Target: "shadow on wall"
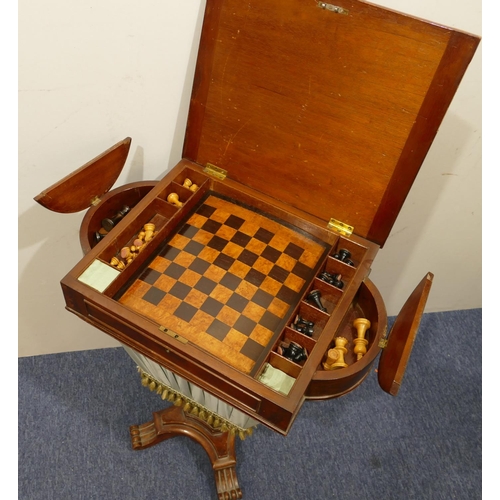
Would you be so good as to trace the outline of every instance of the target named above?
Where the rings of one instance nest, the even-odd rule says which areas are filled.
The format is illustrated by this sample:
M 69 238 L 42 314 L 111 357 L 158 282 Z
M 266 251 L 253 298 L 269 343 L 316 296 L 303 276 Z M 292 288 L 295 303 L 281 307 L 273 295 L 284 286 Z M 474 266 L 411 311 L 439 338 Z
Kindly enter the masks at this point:
M 435 273 L 435 282 L 433 288 L 439 285 L 439 269 L 431 269 L 433 256 L 429 254 L 429 259 L 423 261 L 420 254 L 416 257 L 419 251 L 419 242 L 430 240 L 425 236 L 426 228 L 435 215 L 436 209 L 447 191 L 460 189 L 457 184 L 450 181 L 457 178 L 454 172 L 458 167 L 457 159 L 464 155 L 464 146 L 470 144 L 477 132 L 471 128 L 470 124 L 451 112 L 444 119 L 435 139 L 384 247 L 379 251 L 370 277 L 379 289 L 388 308 L 388 314 L 393 315 L 399 313 L 390 304 L 395 304 L 400 308 L 420 277 L 415 278 L 415 282 L 409 282 L 408 278 L 412 268 L 422 267 L 422 277 L 429 271 Z M 441 242 L 438 249 L 440 254 L 446 253 L 450 262 L 455 262 L 456 270 L 460 269 L 463 258 L 460 248 L 453 245 L 459 235 L 454 236 L 453 231 L 460 231 L 460 222 L 455 220 L 442 229 L 443 240 L 450 245 L 445 248 Z M 464 283 L 464 294 L 468 284 Z M 467 181 L 460 179 L 462 185 Z M 456 217 L 462 217 L 459 212 Z
M 86 211 L 75 214 L 65 214 L 53 213 L 34 203 L 34 206 L 20 216 L 18 224 L 19 232 L 19 250 L 38 245 L 38 249 L 19 278 L 19 305 L 18 309 L 19 323 L 19 336 L 18 340 L 19 356 L 27 356 L 35 354 L 45 354 L 94 348 L 119 346 L 118 342 L 64 310 L 64 300 L 59 282 L 76 264 L 82 256 L 79 240 L 79 229 Z M 160 172 L 156 180 L 162 178 L 181 158 L 199 42 L 205 8 L 205 4 L 201 1 L 188 65 L 187 65 L 182 97 L 179 102 L 175 131 L 166 171 Z M 125 181 L 116 183 L 115 187 L 131 182 L 156 179 L 144 179 L 144 151 L 142 145 L 134 146 L 134 137 L 132 137 L 132 148 L 129 154 L 130 169 Z M 63 331 L 54 331 L 55 328 Z M 134 153 L 131 159 L 132 149 Z M 102 152 L 98 151 L 95 156 Z
M 35 203 L 34 206 L 20 216 L 18 223 L 19 233 L 19 251 L 38 245 L 37 250 L 19 278 L 18 291 L 19 297 L 18 306 L 19 336 L 18 340 L 19 356 L 25 356 L 87 349 L 90 344 L 99 347 L 110 347 L 119 345 L 115 340 L 83 322 L 75 316 L 65 311 L 65 303 L 59 282 L 77 263 L 83 255 L 80 245 L 80 226 L 86 211 L 70 214 L 55 213 Z M 141 180 L 144 175 L 144 152 L 142 146 L 137 146 L 130 161 L 130 169 L 124 184 Z

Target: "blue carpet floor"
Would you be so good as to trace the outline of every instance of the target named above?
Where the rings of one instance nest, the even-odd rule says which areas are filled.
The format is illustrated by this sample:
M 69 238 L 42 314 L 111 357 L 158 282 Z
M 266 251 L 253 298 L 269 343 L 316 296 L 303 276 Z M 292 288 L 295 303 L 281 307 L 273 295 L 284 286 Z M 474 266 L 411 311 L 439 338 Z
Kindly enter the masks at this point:
M 236 444 L 238 478 L 245 500 L 382 500 L 473 500 L 481 498 L 482 457 L 482 386 L 481 353 L 482 309 L 424 314 L 400 394 L 394 398 L 381 391 L 374 371 L 360 387 L 343 397 L 329 401 L 305 402 L 288 436 L 284 437 L 260 425 L 252 436 Z M 130 445 L 129 426 L 150 421 L 153 413 L 169 405 L 156 394 L 143 387 L 134 365 L 123 349 L 117 348 L 23 358 L 19 358 L 18 499 L 26 500 L 217 500 L 217 495 L 210 461 L 201 447 L 186 437 L 177 437 L 145 450 L 134 451 Z

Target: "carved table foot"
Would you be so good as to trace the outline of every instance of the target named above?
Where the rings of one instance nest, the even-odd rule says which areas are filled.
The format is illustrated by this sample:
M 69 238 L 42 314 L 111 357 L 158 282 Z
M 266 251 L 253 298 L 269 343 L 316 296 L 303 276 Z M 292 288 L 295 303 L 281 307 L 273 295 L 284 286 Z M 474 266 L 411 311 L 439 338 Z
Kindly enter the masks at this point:
M 173 406 L 153 414 L 153 421 L 140 425 L 134 425 L 130 427 L 130 431 L 133 449 L 137 450 L 144 449 L 176 436 L 187 436 L 202 446 L 208 454 L 213 468 L 219 500 L 234 500 L 242 498 L 242 494 L 235 471 L 236 460 L 235 455 L 235 437 L 232 433 L 217 431 L 205 422 L 195 416 L 186 413 L 179 407 Z

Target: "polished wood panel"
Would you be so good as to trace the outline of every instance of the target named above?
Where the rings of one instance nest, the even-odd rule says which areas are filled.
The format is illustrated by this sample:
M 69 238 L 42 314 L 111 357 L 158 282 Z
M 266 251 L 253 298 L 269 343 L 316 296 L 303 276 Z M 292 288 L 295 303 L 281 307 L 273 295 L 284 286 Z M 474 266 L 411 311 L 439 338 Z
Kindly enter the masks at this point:
M 345 16 L 318 7 L 318 3 L 298 0 L 278 0 L 271 2 L 255 2 L 245 10 L 237 0 L 215 0 L 208 3 L 187 128 L 184 156 L 202 165 L 209 162 L 226 169 L 230 178 L 327 221 L 333 217 L 353 226 L 356 233 L 383 246 L 460 80 L 479 42 L 477 37 L 362 2 L 343 0 L 335 3 L 349 12 Z
M 38 195 L 34 199 L 44 207 L 55 212 L 66 213 L 78 212 L 88 208 L 110 190 L 123 169 L 130 148 L 131 138 L 126 138 L 113 146 L 78 169 L 51 186 Z
M 418 332 L 418 329 L 432 285 L 434 275 L 428 272 L 412 293 L 405 303 L 397 317 L 389 335 L 387 346 L 383 351 L 379 362 L 378 379 L 381 388 L 386 392 L 394 396 L 398 394 L 415 339 Z

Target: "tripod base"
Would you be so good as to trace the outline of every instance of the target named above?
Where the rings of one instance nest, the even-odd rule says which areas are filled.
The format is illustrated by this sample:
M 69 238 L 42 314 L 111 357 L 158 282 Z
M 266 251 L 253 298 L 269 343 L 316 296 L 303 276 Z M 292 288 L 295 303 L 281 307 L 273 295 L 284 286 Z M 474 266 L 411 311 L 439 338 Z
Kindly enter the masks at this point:
M 153 420 L 144 424 L 130 426 L 130 432 L 133 450 L 139 450 L 144 449 L 176 436 L 187 436 L 202 446 L 208 455 L 213 467 L 217 491 L 219 500 L 234 500 L 242 498 L 242 494 L 235 471 L 236 460 L 235 455 L 235 435 L 228 431 L 224 432 L 218 431 L 197 417 L 186 413 L 179 407 L 173 406 L 166 409 L 153 413 Z

